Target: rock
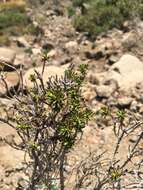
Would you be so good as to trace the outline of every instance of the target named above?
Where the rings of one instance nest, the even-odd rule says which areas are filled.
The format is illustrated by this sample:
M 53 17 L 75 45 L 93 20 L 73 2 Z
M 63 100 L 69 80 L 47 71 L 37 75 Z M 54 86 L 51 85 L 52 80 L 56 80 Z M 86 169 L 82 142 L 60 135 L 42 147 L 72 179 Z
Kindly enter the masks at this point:
M 111 65 L 115 63 L 119 60 L 118 56 L 114 55 L 111 55 L 108 60 L 108 64 Z
M 68 56 L 62 56 L 64 57 L 60 59 L 58 63 L 58 65 L 64 65 L 68 63 L 71 63 L 72 61 L 72 57 Z
M 142 93 L 139 97 L 139 100 L 142 104 L 143 102 L 143 95 Z
M 87 101 L 91 101 L 95 99 L 96 95 L 96 94 L 95 90 L 93 86 L 88 86 L 83 88 L 82 89 L 82 94 L 83 98 Z
M 119 61 L 113 65 L 112 65 L 104 78 L 105 78 L 105 80 L 113 79 L 116 80 L 119 86 L 119 88 L 125 91 L 127 91 L 132 88 L 135 88 L 137 84 L 143 81 L 143 63 L 136 57 L 128 54 L 124 54 Z
M 14 103 L 13 99 L 1 98 L 0 99 L 0 106 L 8 106 L 8 107 L 12 106 L 13 102 Z
M 137 22 L 137 27 L 138 27 L 143 30 L 143 21 L 139 20 L 139 22 Z
M 96 51 L 92 50 L 94 51 L 87 51 L 86 50 L 85 55 L 88 59 L 92 59 L 99 60 L 99 59 L 104 57 L 104 52 L 102 51 Z
M 41 48 L 32 48 L 32 53 L 35 55 L 40 55 L 41 53 Z
M 97 97 L 102 98 L 109 98 L 115 90 L 116 89 L 112 86 L 104 85 L 99 85 L 101 86 L 97 86 L 96 89 Z
M 70 48 L 76 48 L 78 45 L 76 41 L 70 41 L 66 43 L 65 46 L 67 49 Z
M 113 49 L 113 45 L 112 43 L 107 41 L 107 43 L 105 40 L 104 44 L 101 44 L 101 42 L 98 43 L 98 41 L 95 48 L 93 47 L 94 48 L 90 51 L 86 51 L 85 54 L 88 59 L 93 59 L 98 60 L 105 57 L 106 56 L 112 55 L 112 54 L 115 50 Z
M 135 100 L 134 99 L 131 103 L 130 108 L 131 111 L 136 112 L 138 109 L 138 102 Z
M 24 65 L 25 58 L 25 54 L 23 53 L 21 54 L 17 54 L 15 59 L 13 63 L 13 65 L 17 68 L 18 68 L 23 65 Z
M 128 32 L 130 33 L 126 33 L 123 37 L 122 42 L 122 44 L 125 49 L 129 50 L 135 46 L 137 45 L 138 41 L 138 35 L 137 37 L 138 34 L 132 32 Z
M 9 110 L 10 106 L 11 108 L 14 103 L 14 99 L 10 98 L 12 99 L 0 98 L 0 117 L 5 118 L 7 118 L 7 115 L 6 110 Z M 10 111 L 8 111 L 9 115 L 10 117 Z M 12 109 L 10 109 L 11 111 L 12 113 Z
M 130 29 L 130 22 L 129 21 L 125 21 L 123 24 L 122 28 L 124 32 L 128 32 Z
M 15 51 L 11 50 L 12 49 L 0 47 L 0 64 L 7 63 L 7 64 L 11 64 L 12 65 L 14 61 L 16 55 Z
M 44 73 L 43 75 L 43 79 L 45 85 L 46 83 L 51 76 L 56 76 L 56 74 L 59 78 L 60 77 L 64 75 L 65 68 L 66 70 L 68 66 L 67 65 L 62 67 L 54 66 L 49 66 L 45 67 Z M 33 87 L 33 83 L 29 80 L 30 75 L 34 74 L 35 73 L 34 70 L 35 70 L 41 74 L 42 72 L 42 67 L 38 67 L 34 69 L 34 68 L 29 69 L 24 76 L 23 81 L 24 81 L 24 85 L 28 87 L 29 88 Z M 38 81 L 37 81 L 38 83 L 40 82 Z
M 47 53 L 47 57 L 49 58 L 53 58 L 57 57 L 58 53 L 57 50 L 54 49 L 52 50 Z
M 128 97 L 121 97 L 123 98 L 119 98 L 118 101 L 118 106 L 121 108 L 128 108 L 131 104 L 133 100 L 132 98 Z
M 26 40 L 24 37 L 18 37 L 16 40 L 18 46 L 20 47 L 29 48 L 30 46 L 30 45 Z
M 15 189 L 18 190 L 23 190 L 21 189 L 25 190 L 28 189 L 29 185 L 28 181 L 21 177 L 22 178 L 19 178 L 17 185 L 19 186 Z
M 38 22 L 34 21 L 32 23 L 35 28 L 39 27 L 39 26 Z
M 18 54 L 20 55 L 16 56 L 16 58 L 14 62 L 14 66 L 17 68 L 21 68 L 19 67 L 22 66 L 22 68 L 26 69 L 26 70 L 30 68 L 34 65 L 34 67 L 36 63 L 37 65 L 37 61 L 40 65 L 41 61 L 40 63 L 41 59 L 41 56 L 39 61 L 39 54 L 35 56 L 34 57 L 34 53 L 33 56 L 30 56 L 27 54 L 22 53 L 24 54 Z
M 11 169 L 16 167 L 19 164 L 24 161 L 24 152 L 19 150 L 17 150 L 9 146 L 6 143 L 2 146 L 0 146 L 0 162 L 6 169 L 7 167 L 7 170 L 11 168 Z M 16 142 L 17 143 L 21 142 L 20 141 L 15 129 L 12 128 L 6 124 L 2 123 L 1 122 L 0 133 L 0 137 L 7 139 L 8 138 L 11 136 L 13 136 Z
M 77 51 L 78 47 L 78 43 L 75 41 L 70 41 L 66 43 L 65 46 L 65 50 L 68 52 L 72 53 Z
M 48 10 L 47 9 L 46 14 L 47 17 L 55 15 L 55 11 L 53 10 Z
M 108 105 L 110 107 L 116 107 L 117 105 L 117 99 L 111 96 L 108 98 L 107 106 Z
M 88 46 L 89 47 L 93 45 L 92 42 L 87 39 L 78 39 L 79 43 L 81 40 L 81 44 L 85 46 Z
M 96 74 L 91 71 L 92 72 L 88 72 L 87 76 L 87 80 L 92 84 L 99 85 L 100 82 L 98 76 L 97 78 Z
M 5 95 L 11 90 L 16 87 L 19 83 L 19 77 L 17 73 L 18 72 L 5 72 L 3 75 L 4 78 L 7 85 L 7 89 L 5 83 L 3 82 L 1 78 L 0 79 L 0 96 L 4 96 Z
M 0 178 L 1 183 L 2 181 L 3 180 L 5 176 L 5 172 L 3 167 L 0 165 L 0 175 L 1 173 Z M 1 185 L 0 187 L 1 189 Z
M 0 181 L 7 185 L 10 187 L 5 189 L 8 189 L 15 190 L 14 186 L 17 184 L 18 176 L 22 175 L 22 173 L 18 172 L 17 171 L 17 176 L 15 172 L 12 172 L 13 171 L 14 171 L 15 166 L 19 164 L 20 162 L 24 162 L 24 157 L 25 153 L 19 150 L 17 150 L 9 146 L 5 146 L 7 145 L 0 147 L 0 161 L 1 165 L 6 169 L 4 170 L 8 170 L 10 171 L 11 169 L 11 172 L 6 172 L 5 171 L 5 176 L 3 181 Z M 6 188 L 2 188 L 3 190 Z
M 42 44 L 42 48 L 45 50 L 49 51 L 53 49 L 54 49 L 54 47 L 53 43 L 52 43 L 48 41 L 43 41 Z
M 139 109 L 139 113 L 142 114 L 143 114 L 143 107 L 140 107 Z

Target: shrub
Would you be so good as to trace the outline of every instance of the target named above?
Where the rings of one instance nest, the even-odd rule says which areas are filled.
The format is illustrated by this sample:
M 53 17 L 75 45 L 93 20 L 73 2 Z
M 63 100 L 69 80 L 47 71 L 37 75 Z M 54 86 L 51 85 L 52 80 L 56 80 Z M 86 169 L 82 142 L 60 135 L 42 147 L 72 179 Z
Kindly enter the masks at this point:
M 77 138 L 77 135 L 81 133 L 86 124 L 92 115 L 92 111 L 87 108 L 82 98 L 80 93 L 80 89 L 84 80 L 86 73 L 87 65 L 80 65 L 77 71 L 74 71 L 73 66 L 66 70 L 63 78 L 51 78 L 47 81 L 47 85 L 44 85 L 42 77 L 43 76 L 35 71 L 35 74 L 31 75 L 29 79 L 33 84 L 33 88 L 29 89 L 26 88 L 26 95 L 22 94 L 16 97 L 17 102 L 14 106 L 14 112 L 13 117 L 6 121 L 9 125 L 15 128 L 20 138 L 21 138 L 22 144 L 19 145 L 15 143 L 12 145 L 19 149 L 23 148 L 26 153 L 28 154 L 32 161 L 27 163 L 28 167 L 31 171 L 29 175 L 30 179 L 29 184 L 29 190 L 35 190 L 39 186 L 45 186 L 45 189 L 51 190 L 49 189 L 55 188 L 55 182 L 58 182 L 57 177 L 61 178 L 60 179 L 60 183 L 58 189 L 64 189 L 64 167 L 66 159 L 65 158 L 66 154 L 71 148 L 74 144 Z M 10 121 L 15 122 L 16 126 L 11 124 Z
M 142 0 L 138 0 L 134 2 L 133 2 L 129 0 L 115 0 L 117 1 L 111 0 L 88 0 L 90 1 L 84 0 L 74 0 L 73 3 L 73 8 L 76 9 L 76 7 L 79 7 L 81 11 L 81 15 L 75 16 L 74 23 L 75 28 L 80 31 L 88 32 L 89 36 L 95 37 L 99 34 L 103 32 L 106 32 L 114 27 L 121 28 L 124 21 L 127 20 L 132 19 L 137 16 L 142 17 L 143 4 Z
M 108 189 L 113 190 L 136 189 L 142 189 L 143 173 L 143 161 L 142 157 L 143 151 L 142 145 L 143 139 L 143 135 L 142 126 L 143 122 L 141 118 L 135 118 L 133 114 L 126 110 L 116 110 L 116 111 L 112 109 L 104 106 L 101 110 L 97 111 L 97 118 L 96 116 L 97 124 L 99 121 L 100 127 L 103 123 L 103 120 L 110 118 L 111 123 L 110 122 L 110 127 L 112 127 L 111 125 L 112 122 L 114 134 L 116 138 L 113 142 L 111 150 L 105 147 L 105 151 L 102 147 L 102 150 L 96 149 L 88 155 L 85 159 L 81 161 L 76 169 L 76 179 L 75 183 L 74 190 L 87 189 L 103 190 Z M 132 142 L 131 139 L 135 139 Z M 108 127 L 108 125 L 105 126 Z M 111 138 L 111 136 L 108 137 Z
M 64 76 L 60 78 L 54 77 L 49 78 L 46 84 L 43 83 L 42 73 L 38 73 L 35 69 L 35 73 L 30 76 L 29 80 L 33 83 L 33 87 L 30 89 L 21 87 L 20 94 L 15 96 L 16 103 L 13 106 L 13 115 L 12 112 L 12 107 L 10 108 L 11 112 L 6 114 L 8 116 L 6 119 L 0 118 L 0 121 L 7 123 L 16 130 L 21 140 L 20 144 L 14 141 L 11 144 L 5 140 L 8 144 L 17 149 L 21 149 L 25 151 L 25 155 L 28 154 L 30 158 L 30 161 L 26 161 L 26 155 L 25 159 L 27 166 L 29 178 L 27 190 L 35 190 L 39 189 L 43 190 L 64 190 L 65 175 L 66 156 L 73 146 L 75 142 L 83 131 L 89 119 L 93 116 L 93 112 L 87 107 L 81 95 L 81 88 L 86 75 L 87 65 L 80 65 L 76 71 L 73 67 L 72 64 L 65 72 Z M 122 110 L 112 109 L 106 106 L 96 111 L 96 123 L 99 127 L 104 124 L 106 128 L 109 127 L 107 121 L 111 120 L 109 124 L 113 129 L 113 131 L 116 138 L 113 144 L 111 150 L 97 150 L 88 155 L 86 159 L 80 162 L 78 166 L 75 169 L 76 178 L 75 183 L 73 181 L 73 190 L 88 189 L 96 189 L 100 190 L 109 189 L 119 190 L 128 189 L 142 189 L 143 172 L 143 158 L 142 160 L 143 150 L 142 146 L 143 134 L 142 128 L 143 122 L 141 117 L 137 118 L 133 114 L 126 110 Z M 124 155 L 119 156 L 120 149 L 124 149 Z M 43 60 L 44 61 L 43 70 L 44 71 L 45 60 L 48 58 L 44 55 Z M 1 78 L 4 83 L 4 79 L 1 74 Z
M 2 39 L 6 39 L 5 35 L 6 36 L 15 35 L 17 36 L 23 34 L 33 34 L 37 33 L 37 29 L 34 27 L 30 18 L 27 14 L 26 11 L 26 5 L 24 1 L 12 1 L 10 2 L 4 3 L 0 3 L 0 32 L 2 35 Z M 5 44 L 7 44 L 6 42 Z
M 25 26 L 30 23 L 30 21 L 28 17 L 24 12 L 21 12 L 18 10 L 13 9 L 15 10 L 8 10 L 0 12 L 0 30 L 7 28 L 8 27 L 17 26 L 21 27 L 19 26 Z

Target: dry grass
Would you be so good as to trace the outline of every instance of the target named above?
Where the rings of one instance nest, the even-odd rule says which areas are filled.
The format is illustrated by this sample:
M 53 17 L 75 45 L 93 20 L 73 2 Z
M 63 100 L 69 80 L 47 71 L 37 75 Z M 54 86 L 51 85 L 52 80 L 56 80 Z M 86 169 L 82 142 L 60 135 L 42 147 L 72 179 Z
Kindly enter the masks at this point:
M 0 12 L 1 10 L 10 9 L 19 8 L 23 8 L 27 5 L 26 4 L 25 0 L 10 0 L 12 1 L 7 1 L 4 3 L 5 2 L 0 2 Z
M 9 46 L 10 45 L 10 41 L 8 35 L 1 35 L 0 38 L 0 46 Z

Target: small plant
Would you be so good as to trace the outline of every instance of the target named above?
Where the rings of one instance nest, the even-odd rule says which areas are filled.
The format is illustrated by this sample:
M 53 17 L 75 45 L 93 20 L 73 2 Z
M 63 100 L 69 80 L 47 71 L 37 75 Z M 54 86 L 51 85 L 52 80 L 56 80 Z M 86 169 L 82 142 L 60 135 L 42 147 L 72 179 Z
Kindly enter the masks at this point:
M 102 152 L 97 149 L 89 154 L 85 159 L 81 161 L 77 167 L 75 167 L 76 174 L 76 178 L 75 185 L 73 190 L 88 189 L 99 190 L 105 190 L 109 189 L 112 190 L 139 189 L 143 188 L 142 181 L 143 183 L 143 158 L 142 160 L 143 149 L 141 145 L 143 141 L 143 135 L 142 126 L 143 122 L 141 119 L 137 120 L 131 113 L 124 110 L 116 110 L 110 109 L 110 114 L 108 111 L 107 113 L 108 107 L 104 107 L 98 111 L 98 115 L 100 113 L 101 118 L 100 122 L 103 123 L 103 117 L 110 117 L 113 127 L 114 134 L 116 138 L 112 145 L 113 147 L 111 151 L 102 149 Z M 123 155 L 118 153 L 122 150 L 126 150 Z M 131 143 L 130 139 L 133 137 L 135 141 Z M 114 137 L 109 136 L 109 138 L 113 138 Z
M 14 106 L 14 115 L 6 122 L 15 128 L 22 142 L 19 146 L 16 142 L 14 146 L 21 149 L 21 144 L 24 151 L 28 154 L 32 161 L 27 163 L 28 168 L 32 171 L 29 174 L 29 186 L 28 190 L 35 190 L 39 186 L 44 185 L 45 189 L 46 190 L 64 189 L 64 167 L 66 159 L 66 153 L 71 149 L 75 142 L 78 134 L 82 132 L 88 121 L 92 116 L 92 111 L 86 107 L 85 103 L 81 96 L 80 89 L 83 83 L 86 73 L 87 65 L 80 65 L 76 72 L 73 66 L 71 66 L 65 71 L 65 75 L 61 78 L 54 77 L 50 78 L 45 86 L 43 82 L 42 75 L 35 70 L 35 74 L 31 75 L 29 79 L 33 84 L 33 88 L 29 89 L 27 88 L 25 89 L 26 93 L 16 97 L 17 102 Z M 16 126 L 10 123 L 10 121 L 15 122 Z M 58 184 L 58 179 L 60 181 Z

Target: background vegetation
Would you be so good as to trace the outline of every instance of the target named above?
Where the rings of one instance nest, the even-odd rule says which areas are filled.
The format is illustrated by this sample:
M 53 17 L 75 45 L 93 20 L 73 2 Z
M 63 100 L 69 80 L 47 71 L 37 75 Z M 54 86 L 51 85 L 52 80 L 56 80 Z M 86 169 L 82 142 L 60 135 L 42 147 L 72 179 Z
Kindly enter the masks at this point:
M 4 3 L 1 2 L 0 5 L 0 45 L 9 45 L 9 38 L 11 35 L 15 35 L 18 36 L 22 34 L 29 33 L 33 33 L 34 35 L 35 30 L 31 20 L 26 11 L 26 5 L 25 1 L 21 0 L 17 1 L 12 1 Z
M 141 0 L 132 1 L 130 0 L 73 0 L 73 2 L 72 6 L 69 10 L 69 15 L 75 15 L 74 21 L 74 25 L 77 30 L 87 32 L 91 37 L 95 37 L 99 34 L 113 28 L 113 27 L 122 28 L 124 21 L 139 17 L 143 20 L 143 1 Z M 75 14 L 77 9 L 80 10 L 80 14 L 77 15 Z

